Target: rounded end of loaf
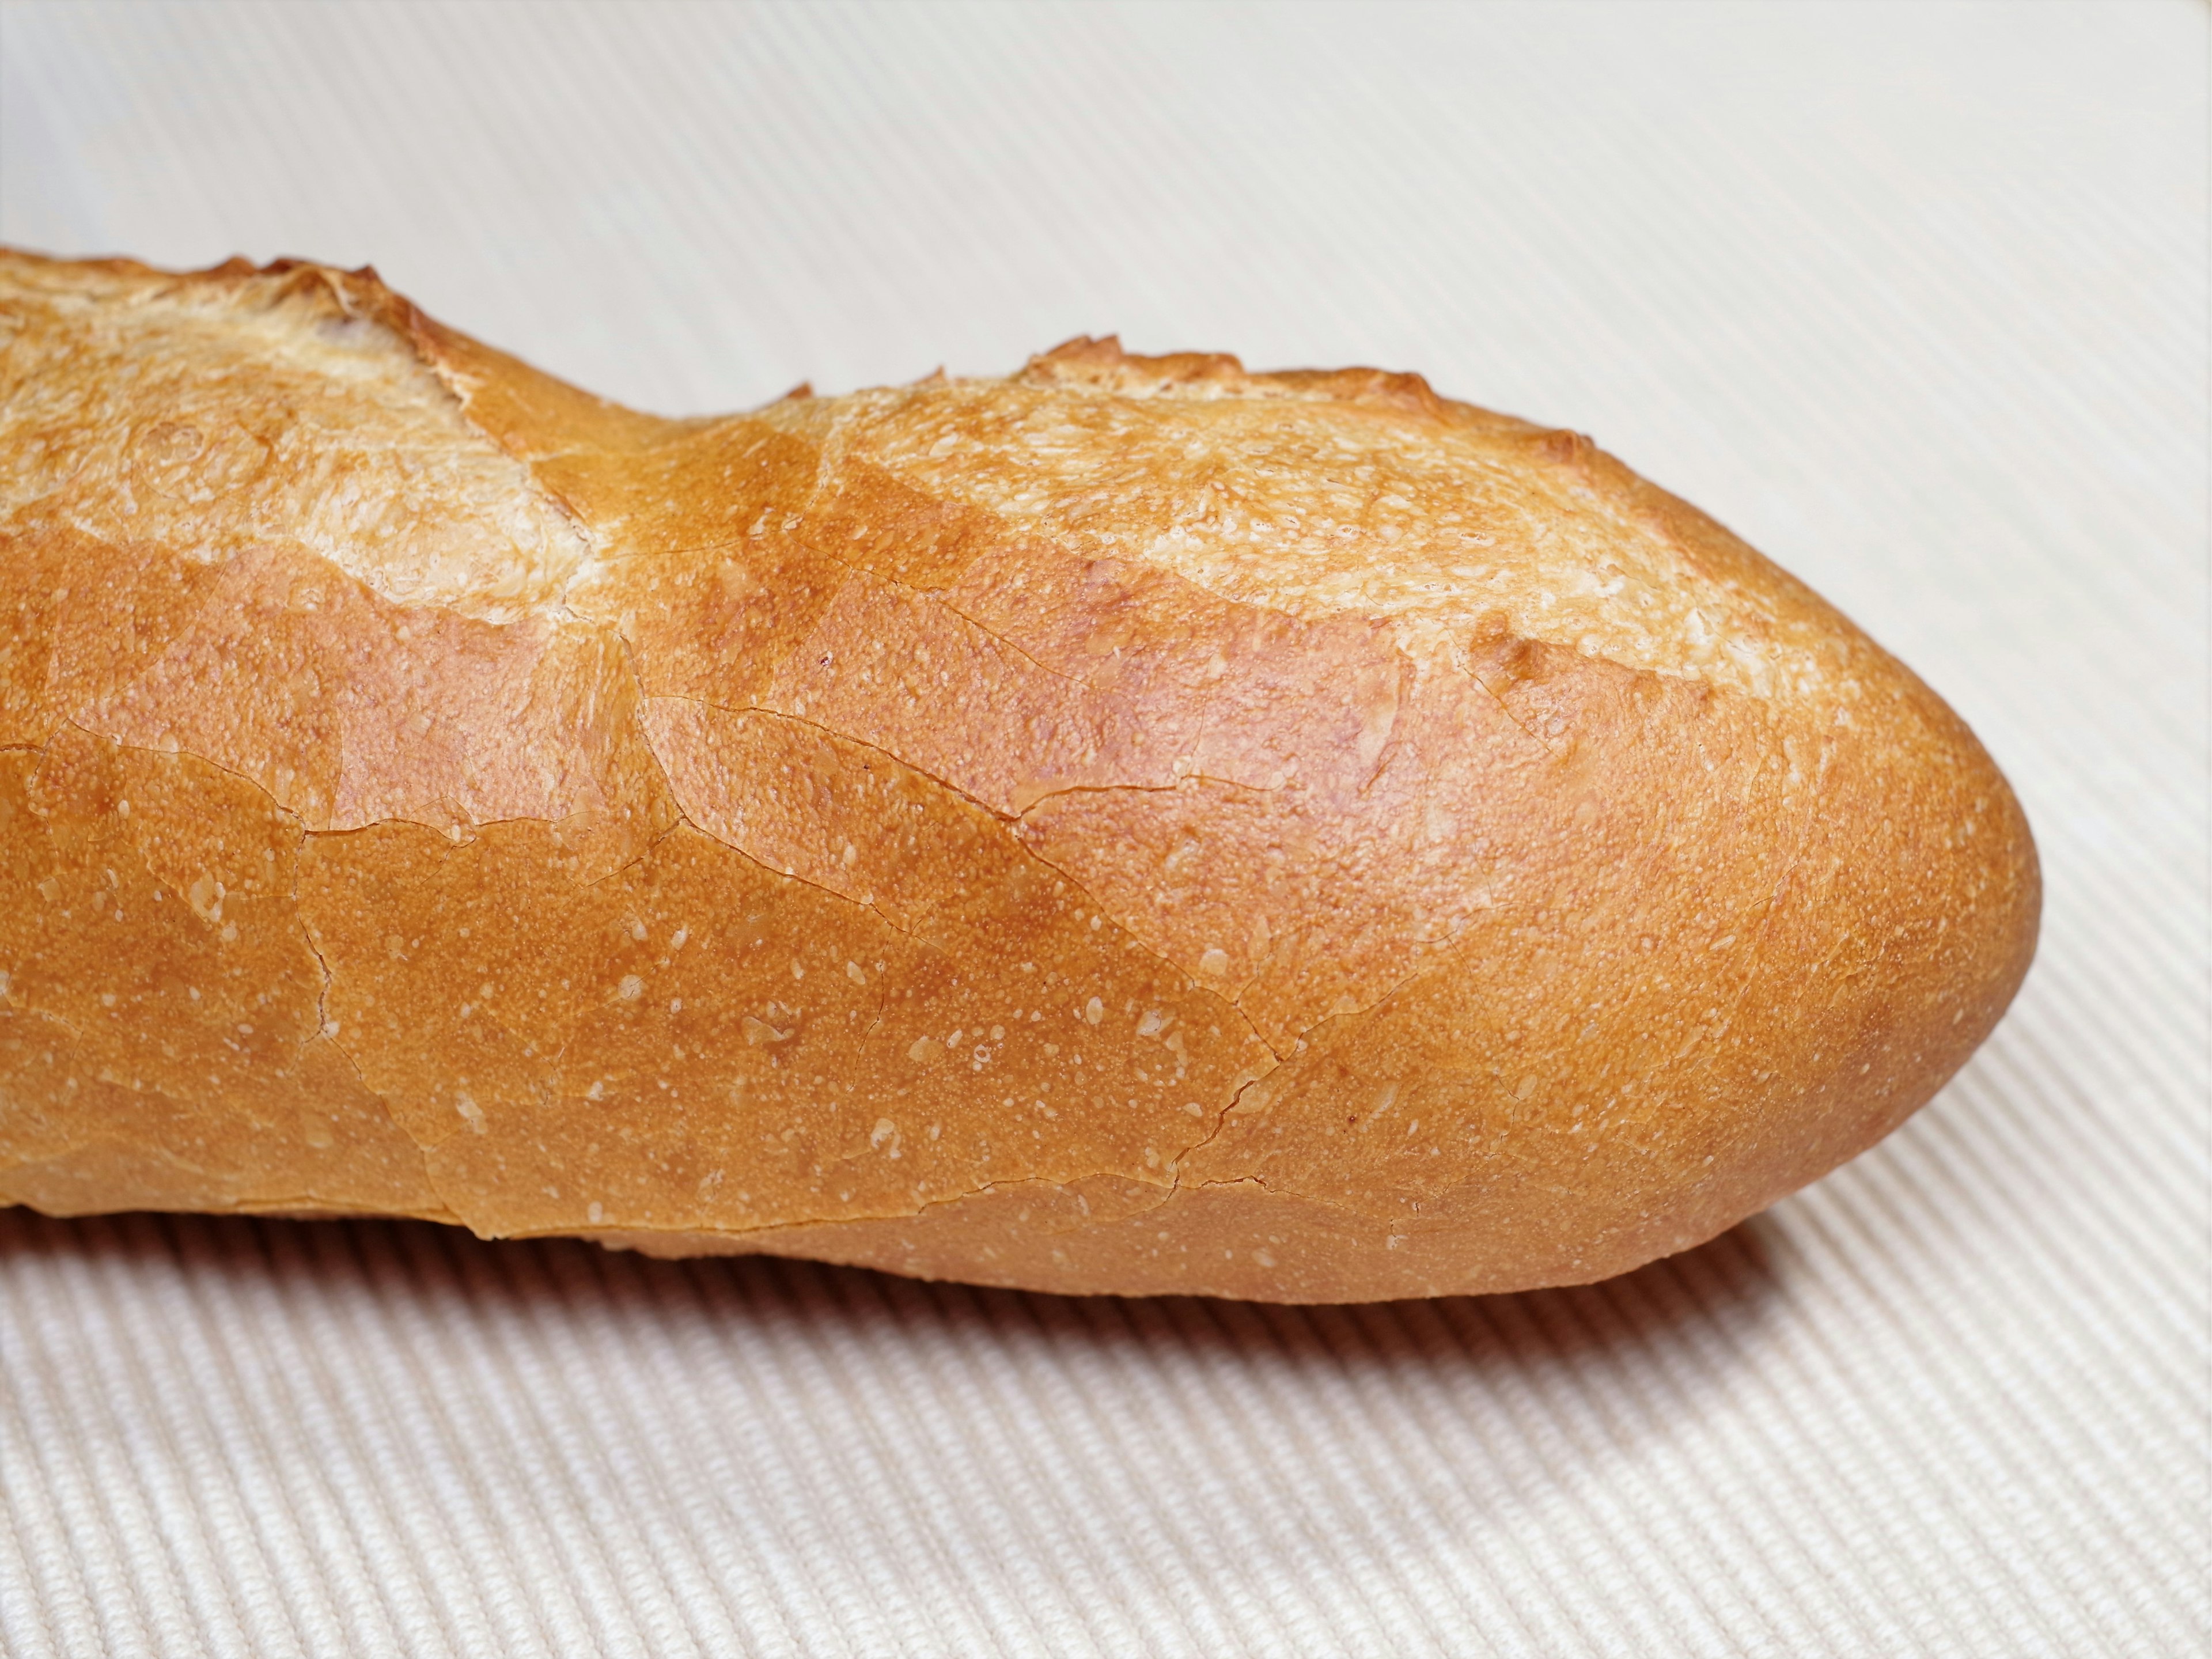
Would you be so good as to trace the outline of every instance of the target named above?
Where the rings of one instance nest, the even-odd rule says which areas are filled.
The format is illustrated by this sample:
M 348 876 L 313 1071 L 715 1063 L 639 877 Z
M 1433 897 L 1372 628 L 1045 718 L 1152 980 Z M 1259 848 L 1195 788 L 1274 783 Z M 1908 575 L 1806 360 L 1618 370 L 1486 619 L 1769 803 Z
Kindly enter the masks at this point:
M 1931 1098 L 1991 1031 L 2022 982 L 2037 945 L 2041 883 L 2033 836 L 2007 781 L 1969 730 L 1914 677 L 1883 658 L 1883 697 L 1829 748 L 1817 798 L 1796 821 L 1768 816 L 1765 847 L 1733 844 L 1753 873 L 1704 865 L 1705 881 L 1645 887 L 1628 859 L 1577 862 L 1561 928 L 1510 927 L 1396 987 L 1372 1007 L 1321 1022 L 1266 1076 L 1246 1085 L 1218 1128 L 1158 1181 L 1110 1175 L 1000 1184 L 905 1216 L 737 1232 L 607 1232 L 605 1243 L 661 1255 L 760 1251 L 1061 1294 L 1190 1293 L 1291 1303 L 1338 1303 L 1516 1291 L 1599 1280 L 1700 1244 L 1866 1151 Z M 1680 760 L 1622 750 L 1605 763 L 1614 788 L 1649 804 L 1680 797 Z M 1633 929 L 1614 926 L 1610 907 L 1641 912 Z M 1567 807 L 1565 819 L 1586 832 L 1593 815 Z

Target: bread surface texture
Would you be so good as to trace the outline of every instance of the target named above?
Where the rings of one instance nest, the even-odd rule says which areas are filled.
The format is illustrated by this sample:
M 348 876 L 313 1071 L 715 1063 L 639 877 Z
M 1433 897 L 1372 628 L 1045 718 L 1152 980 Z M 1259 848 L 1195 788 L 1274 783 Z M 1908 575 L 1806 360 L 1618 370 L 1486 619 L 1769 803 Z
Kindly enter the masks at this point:
M 1865 1149 L 1930 1097 L 1990 1030 L 2027 969 L 2040 900 L 2033 841 L 2012 793 L 1972 734 L 1929 690 L 1798 581 L 1583 439 L 1440 398 L 1418 377 L 1363 370 L 1252 374 L 1224 356 L 1135 356 L 1079 339 L 1012 374 L 785 400 L 732 417 L 665 421 L 600 401 L 434 322 L 368 273 L 289 262 L 186 273 L 0 255 L 0 1198 L 62 1215 L 131 1208 L 427 1216 L 492 1236 L 580 1234 L 661 1254 L 769 1251 L 1038 1290 L 1337 1301 L 1515 1289 L 1601 1278 L 1705 1240 Z

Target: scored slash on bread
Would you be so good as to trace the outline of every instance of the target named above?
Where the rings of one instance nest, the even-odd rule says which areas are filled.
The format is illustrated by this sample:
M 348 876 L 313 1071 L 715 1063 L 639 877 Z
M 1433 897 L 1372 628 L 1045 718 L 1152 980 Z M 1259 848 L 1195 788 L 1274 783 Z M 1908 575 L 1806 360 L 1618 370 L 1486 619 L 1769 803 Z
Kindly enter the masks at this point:
M 188 273 L 0 253 L 0 1197 L 65 1214 L 133 1207 L 434 1216 L 491 1235 L 580 1233 L 661 1253 L 765 1250 L 1039 1289 L 1341 1301 L 1597 1279 L 1706 1238 L 1866 1147 L 1929 1097 L 1995 1024 L 2033 954 L 2039 893 L 2032 840 L 2004 779 L 1942 702 L 1803 586 L 1584 439 L 1442 399 L 1418 376 L 1364 369 L 1254 374 L 1223 355 L 1138 356 L 1079 338 L 1003 379 L 945 378 L 710 419 L 659 420 L 591 397 L 431 320 L 374 277 L 295 261 Z

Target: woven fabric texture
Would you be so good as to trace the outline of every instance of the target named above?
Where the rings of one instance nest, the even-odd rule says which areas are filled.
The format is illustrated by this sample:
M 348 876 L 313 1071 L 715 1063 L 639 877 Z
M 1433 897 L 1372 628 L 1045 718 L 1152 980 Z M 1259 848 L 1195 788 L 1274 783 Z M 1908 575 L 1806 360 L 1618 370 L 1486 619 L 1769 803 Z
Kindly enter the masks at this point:
M 573 1244 L 489 1244 L 428 1226 L 0 1216 L 0 1650 L 10 1656 L 2185 1656 L 2206 1651 L 2212 1262 L 2207 1253 L 2207 10 L 2198 4 L 1221 7 L 224 4 L 0 5 L 0 238 L 53 251 L 204 264 L 235 252 L 369 262 L 436 314 L 596 389 L 672 413 L 954 371 L 1000 371 L 1073 332 L 1120 331 L 1133 349 L 1231 349 L 1255 366 L 1359 362 L 1424 370 L 1447 393 L 1583 429 L 1813 581 L 1954 702 L 2014 778 L 2041 842 L 2049 896 L 2040 960 L 1999 1033 L 1931 1107 L 1871 1154 L 1709 1246 L 1604 1285 L 1526 1296 L 1339 1310 L 1030 1297 L 759 1261 L 659 1265 Z

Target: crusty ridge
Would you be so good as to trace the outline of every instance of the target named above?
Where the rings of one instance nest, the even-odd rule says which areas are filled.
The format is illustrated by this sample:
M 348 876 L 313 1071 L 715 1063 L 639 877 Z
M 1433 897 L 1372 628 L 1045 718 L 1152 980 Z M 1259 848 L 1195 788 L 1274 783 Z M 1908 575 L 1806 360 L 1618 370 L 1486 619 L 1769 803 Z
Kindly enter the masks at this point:
M 1010 381 L 942 380 L 837 400 L 787 399 L 760 418 L 821 434 L 833 449 L 939 495 L 1019 517 L 1078 510 L 1066 530 L 1187 575 L 1209 591 L 1302 615 L 1389 614 L 1426 635 L 1503 618 L 1517 635 L 1767 695 L 1818 672 L 1826 608 L 1713 525 L 1652 490 L 1582 439 L 1439 398 L 1419 376 L 1362 369 L 1252 374 L 1223 353 L 1133 356 L 1112 340 L 1076 339 L 1039 356 Z M 98 354 L 103 374 L 25 374 L 6 426 L 51 435 L 1 486 L 7 507 L 45 496 L 64 477 L 87 492 L 130 474 L 149 483 L 105 510 L 169 514 L 168 530 L 210 544 L 274 534 L 301 542 L 385 596 L 504 621 L 556 605 L 592 555 L 588 532 L 484 444 L 485 437 L 523 438 L 523 411 L 456 424 L 487 364 L 512 380 L 520 367 L 438 326 L 374 276 L 289 260 L 177 276 L 120 260 L 65 265 L 16 254 L 0 275 L 23 297 L 75 311 L 82 326 L 55 333 L 74 355 Z M 92 447 L 131 424 L 131 398 L 172 409 L 209 350 L 231 358 L 216 386 L 229 417 L 212 436 L 168 421 L 127 459 L 50 441 L 58 432 Z M 696 423 L 653 422 L 526 371 L 540 404 L 526 419 L 632 443 Z M 1069 420 L 1065 396 L 1030 399 L 996 430 L 948 435 L 1011 388 L 1091 394 L 1104 415 Z M 1017 468 L 1008 489 L 988 465 L 1058 435 L 1054 484 Z M 287 470 L 277 428 L 309 428 L 324 440 L 315 467 Z M 1131 411 L 1161 404 L 1231 405 L 1148 432 Z M 1340 556 L 1357 534 L 1393 544 L 1389 562 Z M 298 405 L 320 390 L 366 399 L 319 413 Z M 431 495 L 442 510 L 418 522 L 398 508 Z M 1285 421 L 1284 404 L 1311 405 L 1318 428 Z M 194 483 L 165 490 L 155 475 L 164 467 Z M 210 453 L 175 449 L 190 428 Z M 75 503 L 78 518 L 103 515 L 96 499 Z M 1543 550 L 1569 529 L 1557 560 Z

